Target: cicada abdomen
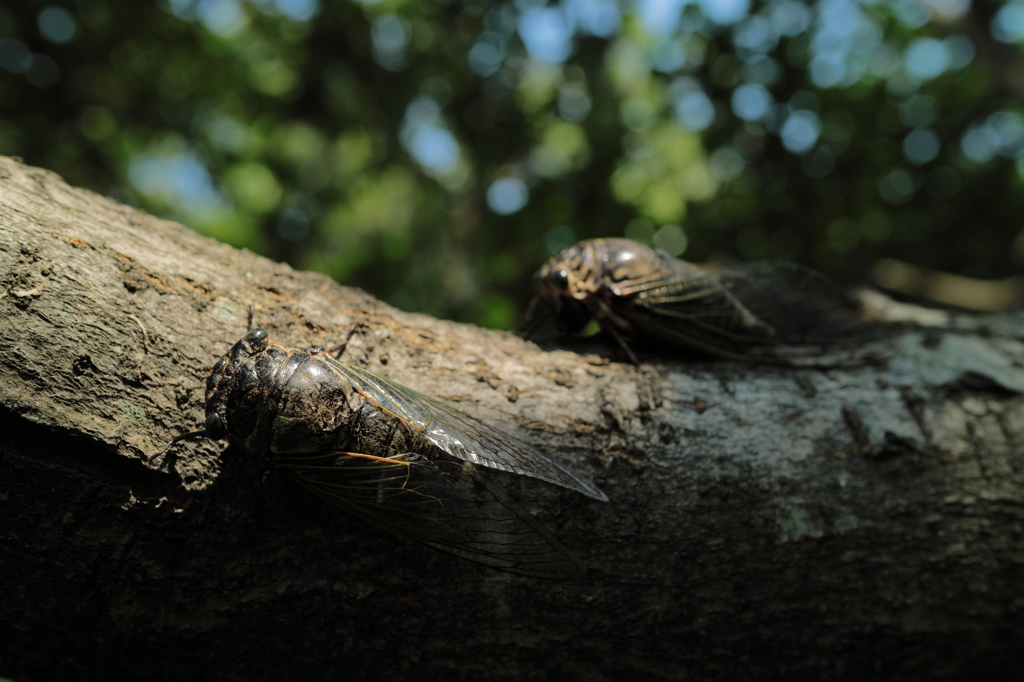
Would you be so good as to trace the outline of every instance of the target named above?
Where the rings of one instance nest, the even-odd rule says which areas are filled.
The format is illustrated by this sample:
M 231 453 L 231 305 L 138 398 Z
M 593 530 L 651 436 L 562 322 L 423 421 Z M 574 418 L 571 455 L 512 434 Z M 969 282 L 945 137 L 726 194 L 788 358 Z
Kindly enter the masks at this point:
M 583 571 L 581 563 L 525 510 L 485 477 L 486 467 L 538 478 L 604 501 L 608 499 L 594 484 L 537 449 L 443 403 L 334 358 L 318 349 L 285 348 L 271 343 L 265 330 L 253 329 L 215 365 L 208 380 L 206 399 L 206 433 L 213 439 L 225 438 L 268 468 L 279 469 L 316 495 L 375 525 L 488 566 L 535 577 L 566 578 Z
M 766 262 L 740 266 L 698 265 L 679 260 L 628 239 L 595 239 L 581 242 L 558 253 L 534 275 L 536 293 L 523 327 L 528 336 L 550 317 L 562 333 L 579 331 L 592 319 L 621 345 L 636 363 L 628 340 L 727 358 L 774 362 L 794 362 L 825 353 L 827 348 L 850 344 L 870 336 L 869 326 L 858 319 L 856 308 L 835 284 L 811 269 L 790 262 Z

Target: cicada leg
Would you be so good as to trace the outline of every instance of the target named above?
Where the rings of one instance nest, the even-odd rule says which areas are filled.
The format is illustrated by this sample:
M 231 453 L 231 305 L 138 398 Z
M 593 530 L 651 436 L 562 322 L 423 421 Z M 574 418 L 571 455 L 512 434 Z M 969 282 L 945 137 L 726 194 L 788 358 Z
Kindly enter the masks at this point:
M 351 339 L 359 328 L 365 329 L 369 329 L 369 326 L 361 322 L 357 322 L 350 328 L 342 342 L 332 347 L 328 348 L 325 352 L 332 355 L 336 360 L 340 358 L 346 349 Z
M 612 309 L 606 302 L 601 300 L 598 313 L 594 316 L 601 329 L 610 335 L 618 344 L 626 354 L 631 363 L 637 368 L 641 367 L 639 359 L 619 332 L 614 321 L 621 318 L 617 317 Z
M 641 365 L 638 358 L 627 343 L 620 334 L 613 324 L 609 323 L 601 324 L 599 323 L 603 330 L 607 332 L 619 345 L 626 354 L 633 365 L 639 368 Z
M 632 349 L 620 333 L 615 323 L 615 319 L 622 319 L 617 317 L 611 307 L 602 301 L 600 311 L 595 318 L 602 330 L 609 334 L 619 345 L 633 365 L 637 376 L 637 387 L 640 410 L 645 411 L 650 410 L 660 404 L 653 384 L 655 376 L 649 368 L 641 363 Z
M 167 452 L 177 443 L 183 440 L 206 435 L 206 431 L 205 428 L 180 434 L 172 438 L 165 447 L 152 455 L 145 458 L 145 462 L 149 463 Z
M 554 310 L 539 296 L 534 296 L 531 300 L 525 313 L 523 318 L 523 322 L 515 333 L 522 338 L 527 340 L 548 320 L 553 316 Z
M 325 451 L 305 458 L 301 457 L 288 457 L 288 468 L 295 469 L 295 463 L 303 460 L 312 461 L 321 460 L 327 457 L 337 457 L 356 458 L 362 461 L 378 462 L 389 465 L 401 465 L 404 469 L 404 473 L 391 476 L 383 477 L 376 481 L 378 503 L 383 503 L 386 494 L 394 490 L 396 481 L 401 481 L 397 487 L 402 490 L 406 489 L 409 484 L 411 473 L 411 467 L 420 464 L 420 460 L 426 459 L 417 453 L 409 452 L 386 456 L 380 456 L 344 451 Z

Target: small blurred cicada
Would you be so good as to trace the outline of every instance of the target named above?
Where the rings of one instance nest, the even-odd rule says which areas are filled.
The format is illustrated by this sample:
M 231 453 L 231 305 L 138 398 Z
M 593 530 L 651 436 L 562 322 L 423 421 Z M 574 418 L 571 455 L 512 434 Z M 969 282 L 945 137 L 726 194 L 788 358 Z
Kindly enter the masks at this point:
M 865 336 L 866 326 L 857 320 L 855 307 L 838 287 L 818 272 L 791 262 L 773 261 L 736 266 L 696 265 L 669 256 L 629 239 L 588 239 L 558 253 L 534 275 L 535 293 L 521 331 L 528 337 L 551 316 L 562 333 L 578 332 L 592 319 L 623 348 L 634 364 L 639 364 L 626 339 L 727 358 L 786 363 Z
M 472 561 L 514 573 L 543 578 L 565 578 L 583 572 L 582 563 L 528 513 L 482 475 L 482 466 L 538 478 L 606 502 L 607 496 L 592 483 L 537 449 L 440 402 L 336 359 L 320 349 L 285 348 L 270 342 L 266 330 L 252 329 L 214 367 L 207 381 L 205 434 L 214 440 L 225 439 L 259 461 L 264 470 L 275 468 L 320 497 L 370 523 Z

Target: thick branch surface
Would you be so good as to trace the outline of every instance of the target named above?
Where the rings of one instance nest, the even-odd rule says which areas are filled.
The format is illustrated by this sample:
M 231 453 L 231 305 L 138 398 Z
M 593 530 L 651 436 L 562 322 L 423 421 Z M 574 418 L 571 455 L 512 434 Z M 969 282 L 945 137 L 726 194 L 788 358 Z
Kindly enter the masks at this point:
M 102 197 L 69 187 L 51 173 L 0 158 L 0 530 L 0 673 L 20 680 L 69 678 L 368 679 L 738 679 L 808 676 L 818 679 L 946 679 L 1023 675 L 1024 569 L 1024 315 L 959 320 L 892 339 L 892 357 L 880 365 L 828 370 L 749 366 L 717 361 L 683 363 L 651 354 L 640 374 L 599 344 L 534 345 L 505 334 L 399 312 L 360 292 L 220 244 Z M 222 464 L 223 443 L 185 442 L 162 461 L 144 462 L 173 435 L 200 425 L 205 375 L 216 359 L 244 333 L 249 304 L 276 341 L 295 346 L 330 346 L 360 322 L 346 358 L 518 435 L 593 478 L 612 500 L 602 503 L 523 477 L 493 476 L 591 568 L 583 579 L 549 583 L 491 571 L 370 528 L 271 474 L 263 484 Z

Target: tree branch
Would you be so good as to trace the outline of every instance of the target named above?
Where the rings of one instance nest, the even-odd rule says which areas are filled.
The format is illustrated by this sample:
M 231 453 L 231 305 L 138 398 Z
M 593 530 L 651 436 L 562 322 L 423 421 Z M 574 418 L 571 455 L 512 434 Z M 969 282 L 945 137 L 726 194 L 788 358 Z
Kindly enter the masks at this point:
M 3 521 L 0 542 L 0 673 L 21 680 L 77 677 L 268 679 L 299 677 L 363 679 L 710 679 L 810 677 L 822 679 L 947 679 L 1024 674 L 1018 646 L 1024 633 L 1024 454 L 1024 315 L 964 317 L 896 337 L 888 363 L 840 370 L 792 369 L 646 356 L 646 373 L 614 360 L 613 350 L 590 342 L 535 345 L 505 334 L 396 311 L 361 292 L 208 240 L 182 227 L 66 185 L 53 174 L 0 157 L 0 500 Z M 143 461 L 176 434 L 200 425 L 205 373 L 245 331 L 248 305 L 256 304 L 256 322 L 287 346 L 331 346 L 357 321 L 372 331 L 354 335 L 346 358 L 518 435 L 591 477 L 612 499 L 606 504 L 525 477 L 492 476 L 591 568 L 580 581 L 548 582 L 496 572 L 379 532 L 272 475 L 264 482 L 212 441 L 183 442 L 163 461 Z

